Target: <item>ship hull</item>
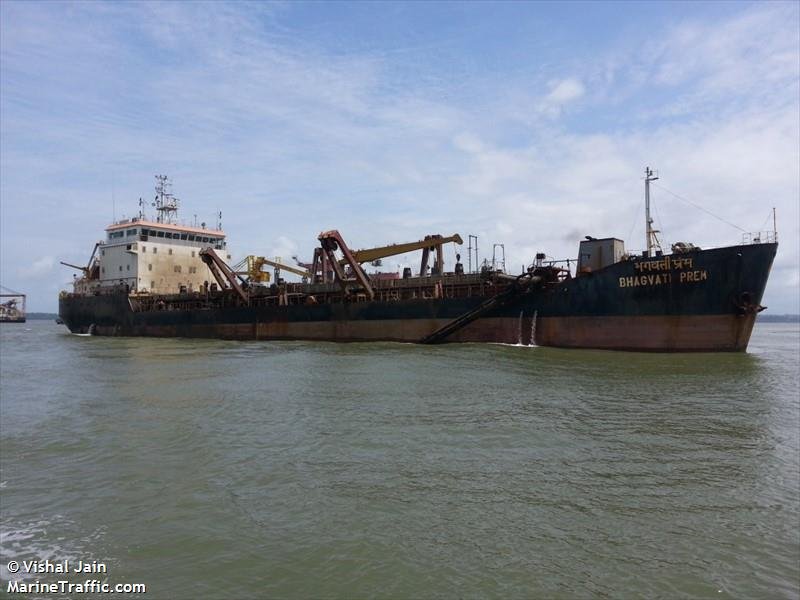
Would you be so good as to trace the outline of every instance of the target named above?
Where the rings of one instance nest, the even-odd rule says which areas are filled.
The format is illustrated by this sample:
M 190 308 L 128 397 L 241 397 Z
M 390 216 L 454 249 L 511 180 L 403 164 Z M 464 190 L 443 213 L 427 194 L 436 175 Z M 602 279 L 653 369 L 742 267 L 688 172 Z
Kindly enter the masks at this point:
M 487 312 L 446 338 L 446 342 L 489 342 L 579 348 L 674 352 L 707 351 L 745 351 L 778 245 L 774 244 L 753 244 L 624 262 L 553 285 L 532 289 Z M 482 303 L 482 297 L 423 299 L 388 302 L 362 302 L 314 305 L 213 307 L 208 309 L 135 311 L 126 293 L 93 296 L 65 295 L 61 297 L 59 315 L 71 332 L 105 335 L 281 340 L 418 342 Z

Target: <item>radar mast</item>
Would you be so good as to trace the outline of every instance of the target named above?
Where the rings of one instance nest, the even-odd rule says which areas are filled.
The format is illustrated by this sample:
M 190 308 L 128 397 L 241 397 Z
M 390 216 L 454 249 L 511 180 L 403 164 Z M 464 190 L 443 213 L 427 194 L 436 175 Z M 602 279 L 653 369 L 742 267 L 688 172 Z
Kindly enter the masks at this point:
M 157 217 L 156 219 L 158 223 L 172 224 L 176 224 L 179 201 L 171 192 L 172 184 L 167 175 L 155 175 L 156 183 L 155 189 L 156 195 L 153 204 L 157 212 Z

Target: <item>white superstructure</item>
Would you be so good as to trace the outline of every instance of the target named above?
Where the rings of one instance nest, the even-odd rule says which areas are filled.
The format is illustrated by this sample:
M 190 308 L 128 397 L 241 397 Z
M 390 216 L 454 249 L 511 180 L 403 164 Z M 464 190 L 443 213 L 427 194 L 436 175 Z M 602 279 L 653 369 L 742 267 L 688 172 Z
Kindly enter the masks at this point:
M 140 199 L 140 211 L 138 217 L 115 222 L 106 228 L 106 239 L 98 242 L 87 267 L 64 264 L 82 270 L 84 275 L 74 281 L 75 293 L 94 293 L 123 288 L 132 293 L 172 294 L 196 291 L 216 287 L 215 278 L 200 257 L 200 251 L 211 248 L 225 263 L 231 260 L 221 223 L 214 229 L 207 229 L 204 222 L 201 227 L 176 223 L 179 200 L 170 193 L 171 183 L 166 175 L 156 175 L 156 197 L 153 203 L 157 216 L 155 222 L 146 218 L 143 209 L 145 203 Z
M 98 248 L 99 274 L 95 282 L 98 287 L 106 287 L 126 285 L 131 292 L 166 294 L 200 290 L 216 280 L 198 255 L 201 249 L 213 248 L 226 263 L 231 257 L 227 250 L 224 231 L 174 224 L 161 223 L 136 218 L 117 222 L 106 228 L 107 238 Z

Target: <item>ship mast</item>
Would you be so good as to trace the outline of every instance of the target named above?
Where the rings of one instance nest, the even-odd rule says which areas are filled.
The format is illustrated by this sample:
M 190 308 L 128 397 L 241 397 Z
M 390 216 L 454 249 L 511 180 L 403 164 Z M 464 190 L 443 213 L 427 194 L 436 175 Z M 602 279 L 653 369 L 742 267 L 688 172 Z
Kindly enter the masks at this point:
M 661 245 L 657 237 L 658 230 L 653 229 L 653 220 L 650 211 L 650 182 L 659 179 L 658 175 L 650 168 L 646 166 L 645 173 L 645 198 L 646 220 L 646 249 L 648 258 L 653 255 L 652 250 L 656 248 L 661 251 Z
M 156 175 L 156 195 L 153 205 L 156 209 L 157 213 L 157 223 L 173 223 L 178 211 L 178 199 L 170 192 L 171 184 L 169 178 L 165 175 Z

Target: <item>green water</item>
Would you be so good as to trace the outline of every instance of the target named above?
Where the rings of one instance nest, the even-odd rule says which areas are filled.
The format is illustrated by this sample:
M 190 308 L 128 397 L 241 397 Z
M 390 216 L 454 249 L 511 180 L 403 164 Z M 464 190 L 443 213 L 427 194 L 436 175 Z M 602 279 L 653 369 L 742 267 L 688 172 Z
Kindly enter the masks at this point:
M 316 344 L 79 337 L 48 321 L 0 327 L 0 579 L 4 595 L 9 581 L 55 581 L 64 576 L 8 572 L 9 560 L 102 561 L 108 566 L 103 581 L 146 583 L 148 598 L 584 598 L 797 598 L 800 594 L 800 333 L 796 324 L 758 324 L 747 355 L 650 355 L 489 345 Z

